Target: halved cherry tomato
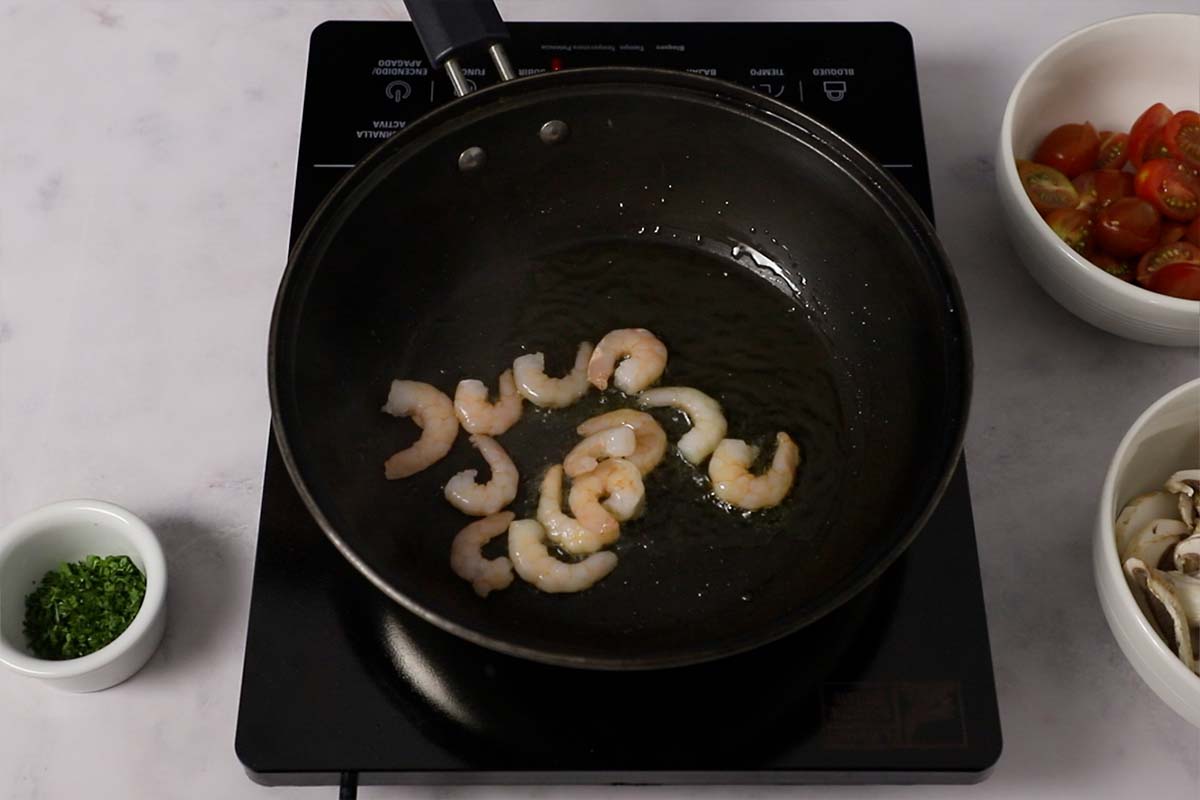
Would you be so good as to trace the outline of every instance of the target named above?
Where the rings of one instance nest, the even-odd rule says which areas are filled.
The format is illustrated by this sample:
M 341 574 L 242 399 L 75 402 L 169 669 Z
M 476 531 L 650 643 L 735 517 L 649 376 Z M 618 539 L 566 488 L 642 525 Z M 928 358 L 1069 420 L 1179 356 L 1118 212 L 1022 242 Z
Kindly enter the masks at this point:
M 1139 198 L 1127 197 L 1116 201 L 1099 213 L 1092 233 L 1099 247 L 1111 255 L 1121 258 L 1140 255 L 1155 245 L 1161 232 L 1161 217 L 1152 205 Z
M 1163 127 L 1151 134 L 1142 151 L 1141 156 L 1142 165 L 1153 160 L 1161 159 L 1172 158 L 1172 154 L 1167 146 Z
M 1045 219 L 1055 233 L 1070 247 L 1078 252 L 1083 253 L 1087 250 L 1090 243 L 1093 220 L 1092 216 L 1088 211 L 1076 209 L 1056 209 L 1047 214 Z
M 1095 265 L 1109 274 L 1123 281 L 1133 283 L 1135 278 L 1135 267 L 1131 263 L 1119 260 L 1103 252 L 1093 252 L 1088 255 L 1088 259 Z
M 1163 266 L 1152 275 L 1146 287 L 1156 292 L 1175 297 L 1190 300 L 1200 300 L 1200 265 L 1189 263 L 1172 263 Z
M 1186 234 L 1187 228 L 1182 224 L 1173 222 L 1164 224 L 1161 231 L 1158 244 L 1161 245 L 1172 244 L 1182 240 Z
M 1143 285 L 1147 284 L 1153 274 L 1163 266 L 1174 263 L 1191 263 L 1200 266 L 1200 248 L 1187 242 L 1177 242 L 1172 244 L 1159 246 L 1145 253 L 1138 262 L 1137 269 L 1137 281 Z
M 1073 178 L 1094 166 L 1098 157 L 1100 142 L 1097 132 L 1090 122 L 1082 124 L 1064 124 L 1050 132 L 1038 148 L 1033 159 L 1037 163 L 1055 168 L 1069 178 Z
M 1165 158 L 1145 162 L 1135 176 L 1135 192 L 1137 196 L 1153 204 L 1158 211 L 1170 219 L 1185 222 L 1195 219 L 1200 212 L 1200 182 L 1187 164 L 1175 159 Z
M 1142 155 L 1148 141 L 1152 135 L 1164 126 L 1172 118 L 1172 111 L 1162 103 L 1156 103 L 1140 115 L 1131 128 L 1128 149 L 1128 156 L 1135 169 L 1141 166 L 1143 159 Z
M 1123 197 L 1133 195 L 1134 183 L 1132 174 L 1112 169 L 1086 171 L 1072 180 L 1072 184 L 1080 196 L 1076 207 L 1083 209 L 1092 208 L 1100 209 Z
M 1164 126 L 1163 134 L 1166 146 L 1172 156 L 1188 164 L 1193 168 L 1200 169 L 1200 113 L 1193 111 L 1182 111 L 1175 114 Z
M 1078 194 L 1068 178 L 1054 168 L 1023 160 L 1017 160 L 1018 172 L 1025 190 L 1036 209 L 1041 215 L 1058 208 L 1074 208 L 1078 202 Z
M 1184 238 L 1191 243 L 1200 246 L 1200 215 L 1188 227 Z
M 1100 147 L 1095 166 L 1096 169 L 1105 169 L 1120 170 L 1128 159 L 1128 146 L 1130 137 L 1127 133 L 1103 131 L 1099 134 L 1100 142 Z

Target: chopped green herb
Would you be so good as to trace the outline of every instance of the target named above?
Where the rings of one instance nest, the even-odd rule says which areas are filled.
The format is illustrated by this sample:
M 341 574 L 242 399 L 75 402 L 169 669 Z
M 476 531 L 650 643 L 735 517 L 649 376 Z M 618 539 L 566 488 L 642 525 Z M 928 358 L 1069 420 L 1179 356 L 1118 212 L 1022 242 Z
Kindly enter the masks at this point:
M 37 588 L 26 597 L 24 631 L 34 655 L 41 659 L 64 660 L 84 656 L 106 646 L 126 629 L 140 609 L 146 590 L 145 578 L 128 556 L 101 557 L 89 554 L 83 561 L 61 564 L 59 568 L 46 574 Z

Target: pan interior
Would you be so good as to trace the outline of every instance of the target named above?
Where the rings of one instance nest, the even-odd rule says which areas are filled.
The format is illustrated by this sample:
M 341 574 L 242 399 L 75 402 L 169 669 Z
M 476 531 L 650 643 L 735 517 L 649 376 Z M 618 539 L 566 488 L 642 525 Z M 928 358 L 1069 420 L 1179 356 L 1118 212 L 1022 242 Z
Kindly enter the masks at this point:
M 277 424 L 296 473 L 324 521 L 379 581 L 440 625 L 537 658 L 599 666 L 642 666 L 700 660 L 771 639 L 825 612 L 891 553 L 918 520 L 953 457 L 961 418 L 962 339 L 949 288 L 929 260 L 936 257 L 902 214 L 832 152 L 824 138 L 713 96 L 679 87 L 603 82 L 568 88 L 510 89 L 396 140 L 376 158 L 377 168 L 344 184 L 300 243 L 281 296 L 274 355 Z M 647 480 L 647 513 L 624 527 L 616 573 L 586 593 L 550 596 L 519 583 L 482 601 L 448 569 L 449 541 L 468 520 L 445 503 L 440 487 L 458 469 L 487 469 L 462 435 L 447 458 L 415 477 L 390 483 L 382 478 L 382 460 L 415 439 L 415 426 L 379 412 L 392 377 L 428 381 L 451 395 L 458 380 L 473 376 L 491 385 L 521 352 L 545 352 L 550 375 L 567 370 L 578 343 L 630 325 L 651 328 L 671 351 L 663 384 L 695 386 L 721 400 L 733 436 L 768 445 L 777 430 L 787 430 L 802 446 L 803 462 L 793 495 L 778 509 L 747 515 L 722 510 L 709 496 L 705 476 L 672 454 Z M 592 394 L 571 409 L 544 412 L 527 405 L 524 419 L 500 439 L 522 472 L 515 512 L 531 513 L 541 472 L 571 449 L 574 426 L 592 414 L 633 403 L 617 393 Z M 488 162 L 476 173 L 459 172 L 457 156 L 469 146 L 485 147 Z M 568 141 L 547 146 L 536 133 L 551 118 L 568 122 Z M 679 415 L 655 412 L 673 440 L 687 427 Z M 503 552 L 503 538 L 484 553 Z

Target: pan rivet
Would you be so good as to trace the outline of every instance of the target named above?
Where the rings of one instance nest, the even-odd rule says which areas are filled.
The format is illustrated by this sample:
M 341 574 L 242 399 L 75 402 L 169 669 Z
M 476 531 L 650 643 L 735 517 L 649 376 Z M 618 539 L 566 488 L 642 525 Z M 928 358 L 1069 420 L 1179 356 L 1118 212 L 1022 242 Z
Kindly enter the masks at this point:
M 461 153 L 458 159 L 458 165 L 460 170 L 464 172 L 476 171 L 486 163 L 486 152 L 480 147 L 474 146 L 466 149 Z
M 550 144 L 556 144 L 566 140 L 569 136 L 570 130 L 567 124 L 561 120 L 552 120 L 543 124 L 539 132 L 539 137 L 543 143 Z

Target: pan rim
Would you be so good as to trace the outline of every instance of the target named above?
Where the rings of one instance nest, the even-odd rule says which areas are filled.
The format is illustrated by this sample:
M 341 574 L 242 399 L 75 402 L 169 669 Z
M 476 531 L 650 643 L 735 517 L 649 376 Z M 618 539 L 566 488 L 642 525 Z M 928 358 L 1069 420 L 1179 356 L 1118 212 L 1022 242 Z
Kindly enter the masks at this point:
M 701 75 L 644 67 L 594 67 L 535 74 L 484 88 L 438 107 L 379 145 L 343 176 L 315 208 L 291 247 L 273 307 L 268 346 L 268 378 L 273 434 L 290 478 L 311 517 L 348 562 L 390 599 L 418 617 L 458 637 L 497 652 L 555 666 L 611 671 L 656 669 L 687 666 L 735 655 L 783 638 L 827 616 L 876 581 L 911 545 L 939 504 L 961 461 L 973 386 L 973 358 L 969 323 L 957 277 L 928 218 L 904 188 L 877 162 L 833 130 L 791 106 L 738 85 Z M 516 93 L 525 93 L 560 84 L 585 86 L 608 83 L 631 83 L 710 94 L 743 113 L 764 114 L 801 130 L 843 158 L 838 166 L 857 179 L 873 181 L 879 188 L 876 199 L 885 199 L 897 222 L 908 227 L 908 238 L 932 254 L 953 314 L 958 320 L 959 359 L 951 359 L 950 382 L 959 384 L 958 397 L 948 400 L 957 413 L 953 434 L 943 442 L 942 474 L 909 527 L 869 569 L 852 573 L 828 599 L 803 614 L 786 615 L 781 623 L 722 640 L 718 646 L 706 646 L 672 654 L 645 656 L 606 656 L 574 654 L 512 642 L 480 632 L 438 614 L 387 582 L 342 538 L 310 490 L 298 462 L 285 426 L 277 365 L 282 347 L 280 331 L 288 314 L 288 298 L 300 271 L 301 257 L 325 223 L 329 212 L 380 165 L 417 141 L 429 130 L 451 121 L 466 112 Z M 954 376 L 955 361 L 962 374 Z

